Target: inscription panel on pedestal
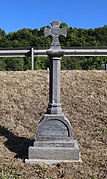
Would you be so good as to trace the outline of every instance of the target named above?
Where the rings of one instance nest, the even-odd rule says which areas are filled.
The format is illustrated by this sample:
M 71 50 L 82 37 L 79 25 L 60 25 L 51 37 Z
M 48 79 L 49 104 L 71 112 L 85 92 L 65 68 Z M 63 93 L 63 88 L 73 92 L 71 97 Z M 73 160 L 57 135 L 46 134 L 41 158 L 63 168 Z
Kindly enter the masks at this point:
M 48 138 L 52 137 L 55 138 L 53 137 L 57 138 L 64 137 L 68 137 L 68 133 L 69 134 L 67 126 L 64 124 L 65 123 L 57 119 L 51 119 L 46 121 L 45 121 L 40 128 L 39 132 L 39 136 L 44 137 L 48 137 L 46 138 L 50 137 Z

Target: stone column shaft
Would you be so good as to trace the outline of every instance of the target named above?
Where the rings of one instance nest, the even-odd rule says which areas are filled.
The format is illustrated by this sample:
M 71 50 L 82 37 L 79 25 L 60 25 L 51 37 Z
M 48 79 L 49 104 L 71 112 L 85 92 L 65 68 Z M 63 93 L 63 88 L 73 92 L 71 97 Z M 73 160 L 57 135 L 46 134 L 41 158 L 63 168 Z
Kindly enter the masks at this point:
M 49 114 L 61 114 L 62 112 L 61 104 L 60 103 L 60 69 L 61 57 L 54 56 L 50 56 L 50 82 L 49 97 L 49 102 L 47 112 Z
M 60 103 L 60 58 L 57 58 L 55 57 L 49 60 L 51 61 L 50 64 L 50 96 L 49 103 Z

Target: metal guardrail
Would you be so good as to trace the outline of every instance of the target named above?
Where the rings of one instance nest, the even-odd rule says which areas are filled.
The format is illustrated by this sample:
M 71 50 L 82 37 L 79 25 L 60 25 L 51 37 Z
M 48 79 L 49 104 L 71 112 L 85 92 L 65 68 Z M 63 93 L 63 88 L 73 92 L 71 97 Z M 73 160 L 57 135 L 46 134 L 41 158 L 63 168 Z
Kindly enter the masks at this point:
M 23 57 L 31 55 L 30 54 L 30 49 L 25 49 L 21 48 L 23 49 L 13 48 L 8 49 L 10 48 L 6 49 L 0 49 L 0 57 Z
M 7 48 L 3 49 L 0 49 L 0 57 L 22 57 L 31 56 L 32 60 L 32 70 L 34 70 L 34 57 L 39 56 L 47 56 L 47 53 L 46 52 L 50 49 L 40 49 L 28 48 L 24 49 L 26 48 Z M 107 56 L 107 48 L 93 48 L 73 47 L 74 48 L 67 49 L 62 48 L 62 49 L 64 52 L 64 56 Z
M 107 48 L 77 48 L 73 49 L 64 49 L 65 55 L 63 56 L 107 56 Z
M 50 50 L 48 49 L 36 49 L 32 48 L 28 49 L 19 48 L 21 49 L 15 48 L 9 48 L 11 49 L 7 48 L 9 49 L 0 49 L 0 57 L 18 57 L 33 56 L 31 55 L 36 56 L 47 56 L 46 51 Z M 107 56 L 107 48 L 84 48 L 80 47 L 82 48 L 74 48 L 66 49 L 62 49 L 64 52 L 64 56 Z

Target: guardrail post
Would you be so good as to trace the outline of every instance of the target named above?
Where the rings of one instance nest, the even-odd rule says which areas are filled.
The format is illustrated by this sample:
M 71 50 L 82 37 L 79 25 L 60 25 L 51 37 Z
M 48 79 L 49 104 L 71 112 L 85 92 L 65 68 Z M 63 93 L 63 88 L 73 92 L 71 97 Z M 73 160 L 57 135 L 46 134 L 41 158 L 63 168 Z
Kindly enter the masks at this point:
M 34 69 L 34 48 L 32 46 L 31 50 L 31 54 L 32 64 L 32 72 Z

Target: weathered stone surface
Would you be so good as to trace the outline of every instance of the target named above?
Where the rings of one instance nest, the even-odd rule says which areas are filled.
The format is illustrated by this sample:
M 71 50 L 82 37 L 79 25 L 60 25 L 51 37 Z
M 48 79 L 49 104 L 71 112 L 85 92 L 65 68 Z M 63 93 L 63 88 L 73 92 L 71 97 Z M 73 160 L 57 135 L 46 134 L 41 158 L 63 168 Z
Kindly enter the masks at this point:
M 49 160 L 50 162 L 54 160 L 53 164 L 54 163 L 56 163 L 55 161 L 59 160 L 60 161 L 72 161 L 70 162 L 76 161 L 80 161 L 80 157 L 79 148 L 76 140 L 74 139 L 72 129 L 70 124 L 68 120 L 63 114 L 61 115 L 45 114 L 38 127 L 36 134 L 34 145 L 33 147 L 29 147 L 29 160 L 24 161 L 27 163 L 39 163 L 39 161 L 47 163 L 46 161 Z
M 74 144 L 74 140 L 73 139 L 69 141 L 64 140 L 66 141 L 62 140 L 64 141 L 58 141 L 60 140 L 56 141 L 58 140 L 52 141 L 53 140 L 49 141 L 35 141 L 34 143 L 34 147 L 75 147 Z
M 79 150 L 78 145 L 76 140 L 74 140 L 74 147 L 54 147 L 56 146 L 50 147 L 43 147 L 45 146 L 39 147 L 30 147 L 29 150 L 29 159 L 40 159 L 55 160 L 79 160 Z
M 62 54 L 61 50 L 60 52 L 59 50 L 56 57 L 53 57 L 53 55 L 52 51 L 48 50 L 50 51 L 47 51 L 47 52 L 50 57 L 50 84 L 49 82 L 50 87 L 49 90 L 50 88 L 49 93 L 49 102 L 47 110 L 48 115 L 49 114 L 61 114 L 62 112 L 62 110 L 60 102 L 60 62 L 61 58 L 59 57 L 57 57 L 57 56 Z
M 68 137 L 69 135 L 67 127 L 63 122 L 57 119 L 49 119 L 51 120 L 47 120 L 44 124 L 44 126 L 43 124 L 39 132 L 42 138 L 43 137 L 49 137 L 47 136 L 53 137 L 57 137 L 55 138 L 60 137 Z
M 26 159 L 25 161 L 26 163 L 35 164 L 39 164 L 44 163 L 48 165 L 51 165 L 59 163 L 69 163 L 74 162 L 72 163 L 76 162 L 74 163 L 81 162 L 82 162 L 81 156 L 80 154 L 79 160 L 60 160 L 56 159 L 58 160 L 43 159 Z
M 45 114 L 38 127 L 36 134 L 36 140 L 40 141 L 43 140 L 41 141 L 53 140 L 51 141 L 56 140 L 71 140 L 73 138 L 73 134 L 72 131 L 71 126 L 68 120 L 63 114 L 61 115 Z

